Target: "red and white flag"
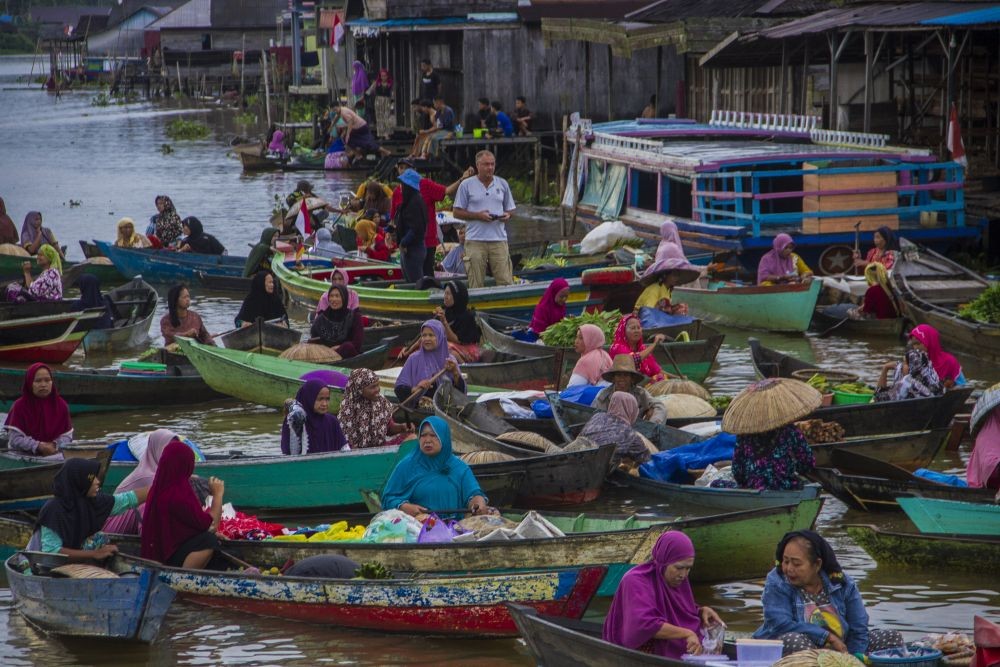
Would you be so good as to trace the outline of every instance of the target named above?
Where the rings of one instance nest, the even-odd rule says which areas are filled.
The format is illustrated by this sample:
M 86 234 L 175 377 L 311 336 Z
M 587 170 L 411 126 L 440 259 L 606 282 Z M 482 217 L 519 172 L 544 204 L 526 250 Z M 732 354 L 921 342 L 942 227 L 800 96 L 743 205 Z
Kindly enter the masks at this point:
M 344 25 L 339 14 L 335 14 L 333 29 L 331 29 L 330 36 L 330 44 L 335 52 L 339 52 L 340 44 L 343 40 L 345 32 Z
M 307 204 L 307 198 L 303 198 L 299 211 L 296 217 L 295 225 L 301 236 L 305 237 L 312 234 L 312 216 Z
M 964 167 L 968 165 L 963 141 L 961 135 L 961 130 L 958 118 L 956 105 L 952 103 L 950 109 L 947 137 L 947 147 L 951 155 L 952 160 L 956 161 Z

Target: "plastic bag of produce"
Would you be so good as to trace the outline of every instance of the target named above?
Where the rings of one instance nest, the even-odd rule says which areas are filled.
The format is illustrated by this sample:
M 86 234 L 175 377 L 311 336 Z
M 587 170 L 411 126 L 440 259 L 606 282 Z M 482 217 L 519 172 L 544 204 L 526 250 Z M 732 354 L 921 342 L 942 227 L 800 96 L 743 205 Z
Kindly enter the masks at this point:
M 450 543 L 458 533 L 447 521 L 440 518 L 434 512 L 424 520 L 417 541 L 419 543 Z
M 638 238 L 633 230 L 619 220 L 603 222 L 589 232 L 582 240 L 580 244 L 580 252 L 587 255 L 606 252 L 614 247 L 618 242 Z
M 376 515 L 369 524 L 364 534 L 363 541 L 377 543 L 416 543 L 423 525 L 415 518 L 399 510 L 387 510 Z

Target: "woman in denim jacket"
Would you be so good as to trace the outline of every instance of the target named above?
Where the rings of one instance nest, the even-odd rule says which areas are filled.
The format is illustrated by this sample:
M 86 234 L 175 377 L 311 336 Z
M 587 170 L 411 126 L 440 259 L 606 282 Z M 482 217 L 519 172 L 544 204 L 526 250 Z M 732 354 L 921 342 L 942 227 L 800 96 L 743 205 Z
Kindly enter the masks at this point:
M 829 543 L 814 531 L 794 531 L 785 535 L 776 549 L 776 565 L 767 576 L 763 594 L 764 622 L 752 637 L 759 639 L 781 639 L 784 644 L 784 655 L 804 650 L 823 648 L 855 654 L 861 654 L 902 645 L 903 639 L 899 632 L 874 629 L 870 630 L 863 600 L 855 582 L 843 572 Z

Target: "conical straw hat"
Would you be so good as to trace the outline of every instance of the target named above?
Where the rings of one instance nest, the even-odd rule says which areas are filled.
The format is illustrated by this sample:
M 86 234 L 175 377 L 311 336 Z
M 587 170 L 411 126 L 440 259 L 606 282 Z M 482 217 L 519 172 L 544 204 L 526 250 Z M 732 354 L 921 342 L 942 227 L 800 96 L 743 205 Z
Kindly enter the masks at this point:
M 702 398 L 689 394 L 675 393 L 662 395 L 657 399 L 664 404 L 668 418 L 687 419 L 703 417 L 715 417 L 718 411 Z
M 686 394 L 698 397 L 706 401 L 711 398 L 711 394 L 701 385 L 691 380 L 674 379 L 670 379 L 655 383 L 646 388 L 649 393 L 654 396 L 661 396 L 669 394 Z
M 722 430 L 737 435 L 763 433 L 776 429 L 798 420 L 821 406 L 822 398 L 818 391 L 801 381 L 784 378 L 771 378 L 752 384 L 737 395 L 730 404 L 723 417 Z
M 970 433 L 975 436 L 983 421 L 992 411 L 996 407 L 1000 404 L 1000 383 L 996 383 L 984 392 L 977 401 L 971 415 L 970 422 Z

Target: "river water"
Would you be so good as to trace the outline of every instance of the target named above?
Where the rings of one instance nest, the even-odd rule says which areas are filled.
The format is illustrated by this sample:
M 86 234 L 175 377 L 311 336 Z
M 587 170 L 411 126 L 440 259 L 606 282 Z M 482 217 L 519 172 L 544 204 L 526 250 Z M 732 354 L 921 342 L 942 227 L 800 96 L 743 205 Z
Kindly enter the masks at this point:
M 199 109 L 172 109 L 150 104 L 93 106 L 93 92 L 68 92 L 57 98 L 25 83 L 33 65 L 31 57 L 0 57 L 0 194 L 17 225 L 29 210 L 39 210 L 75 260 L 82 257 L 77 239 L 113 239 L 118 218 L 131 216 L 142 230 L 158 194 L 170 195 L 182 216 L 194 215 L 234 254 L 243 254 L 268 222 L 274 196 L 289 193 L 300 175 L 276 173 L 242 174 L 238 161 L 226 148 L 239 130 L 230 113 L 209 102 Z M 157 642 L 150 647 L 55 639 L 33 629 L 10 608 L 10 590 L 0 587 L 0 665 L 157 665 L 382 664 L 515 665 L 532 663 L 520 642 L 429 639 L 347 631 L 221 612 L 181 602 L 174 605 Z M 1000 581 L 996 573 L 962 574 L 945 562 L 934 570 L 907 570 L 879 567 L 837 527 L 845 521 L 903 525 L 905 519 L 851 512 L 831 497 L 818 520 L 822 532 L 832 540 L 847 571 L 858 580 L 874 625 L 901 630 L 911 638 L 932 630 L 971 631 L 973 614 L 1000 615 Z M 82 416 L 73 420 L 78 440 L 112 440 L 143 430 L 167 426 L 194 439 L 208 450 L 233 449 L 261 453 L 276 451 L 280 419 L 275 411 L 228 400 L 188 409 Z M 884 361 L 898 356 L 903 348 L 892 344 L 875 345 L 842 338 L 756 334 L 769 346 L 838 368 L 852 368 L 871 380 Z M 734 630 L 752 630 L 760 621 L 761 580 L 695 588 L 699 603 L 714 606 Z M 754 379 L 744 332 L 728 331 L 717 369 L 706 384 L 714 391 L 735 392 Z M 194 306 L 214 333 L 229 328 L 240 304 L 225 295 L 194 291 Z M 552 212 L 521 207 L 511 233 L 519 240 L 558 239 L 558 221 Z M 202 141 L 172 141 L 165 134 L 166 123 L 180 116 L 207 121 L 213 133 Z M 356 176 L 308 173 L 318 192 L 332 197 L 357 185 Z M 670 513 L 670 507 L 646 504 L 611 491 L 593 509 L 607 511 L 647 509 Z M 984 386 L 1000 379 L 1000 372 L 963 357 L 966 374 Z M 961 472 L 969 452 L 964 445 L 961 452 L 943 454 L 934 465 L 937 469 Z M 110 365 L 114 359 L 85 359 L 80 351 L 70 365 Z M 592 605 L 593 614 L 606 610 L 606 600 Z M 304 327 L 302 312 L 293 317 Z

